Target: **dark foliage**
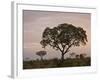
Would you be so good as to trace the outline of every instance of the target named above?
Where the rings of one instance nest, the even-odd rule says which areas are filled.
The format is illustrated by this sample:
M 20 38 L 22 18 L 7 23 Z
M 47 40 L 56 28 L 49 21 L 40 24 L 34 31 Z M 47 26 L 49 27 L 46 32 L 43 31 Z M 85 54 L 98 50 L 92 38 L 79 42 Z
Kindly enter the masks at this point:
M 44 48 L 49 45 L 50 46 L 54 49 L 59 50 L 61 53 L 62 54 L 61 58 L 62 62 L 64 59 L 64 55 L 69 51 L 72 46 L 78 46 L 82 45 L 80 44 L 85 45 L 87 41 L 87 37 L 86 32 L 83 28 L 79 27 L 77 27 L 71 24 L 63 23 L 64 24 L 60 24 L 56 27 L 51 28 L 47 27 L 44 31 L 42 35 L 42 39 L 40 43 L 41 43 L 41 44 Z

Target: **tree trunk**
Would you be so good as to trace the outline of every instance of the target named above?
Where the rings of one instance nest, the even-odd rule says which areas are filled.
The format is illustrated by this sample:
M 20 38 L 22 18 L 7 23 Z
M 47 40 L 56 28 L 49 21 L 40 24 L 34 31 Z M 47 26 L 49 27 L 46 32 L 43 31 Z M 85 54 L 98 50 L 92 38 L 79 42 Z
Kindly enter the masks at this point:
M 41 61 L 43 61 L 43 57 L 41 55 Z
M 61 62 L 65 61 L 64 60 L 64 54 L 62 52 L 61 58 Z

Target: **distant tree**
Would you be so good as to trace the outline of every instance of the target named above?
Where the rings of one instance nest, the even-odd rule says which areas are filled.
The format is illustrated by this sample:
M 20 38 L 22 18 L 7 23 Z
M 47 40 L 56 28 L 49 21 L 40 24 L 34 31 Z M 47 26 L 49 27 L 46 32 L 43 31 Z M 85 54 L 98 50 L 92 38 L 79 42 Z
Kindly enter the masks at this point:
M 86 32 L 83 28 L 79 27 L 77 27 L 71 24 L 63 23 L 64 24 L 60 24 L 56 27 L 51 28 L 47 27 L 44 31 L 42 35 L 42 39 L 40 43 L 41 43 L 41 44 L 44 48 L 49 45 L 50 46 L 54 49 L 59 50 L 61 53 L 61 60 L 63 63 L 64 59 L 64 55 L 69 51 L 71 47 L 78 46 L 82 45 L 80 44 L 85 45 L 87 41 L 87 37 Z
M 76 57 L 76 59 L 79 59 L 80 57 L 81 56 L 77 54 Z
M 87 56 L 85 55 L 87 54 L 83 53 L 81 54 L 80 55 L 80 59 L 83 59 Z
M 44 56 L 48 53 L 45 51 L 40 51 L 36 52 L 36 55 L 40 56 L 40 57 L 43 62 L 43 56 Z
M 28 61 L 29 59 L 29 57 L 27 57 L 24 59 Z
M 71 53 L 70 54 L 70 58 L 74 58 L 76 54 L 73 52 Z

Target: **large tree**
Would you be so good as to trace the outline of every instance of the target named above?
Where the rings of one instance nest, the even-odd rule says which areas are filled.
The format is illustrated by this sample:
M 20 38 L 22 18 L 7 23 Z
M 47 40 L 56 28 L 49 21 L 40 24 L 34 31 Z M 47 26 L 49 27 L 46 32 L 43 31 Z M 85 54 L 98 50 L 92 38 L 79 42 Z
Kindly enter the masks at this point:
M 61 53 L 61 59 L 63 62 L 64 58 L 64 55 L 69 52 L 69 51 L 71 47 L 79 46 L 82 45 L 80 44 L 85 45 L 87 41 L 87 37 L 86 32 L 83 28 L 79 27 L 77 27 L 71 24 L 63 23 L 64 24 L 60 24 L 56 27 L 51 28 L 47 27 L 44 31 L 42 35 L 42 39 L 40 43 L 41 43 L 41 44 L 44 48 L 49 45 L 50 46 L 54 49 L 59 50 Z

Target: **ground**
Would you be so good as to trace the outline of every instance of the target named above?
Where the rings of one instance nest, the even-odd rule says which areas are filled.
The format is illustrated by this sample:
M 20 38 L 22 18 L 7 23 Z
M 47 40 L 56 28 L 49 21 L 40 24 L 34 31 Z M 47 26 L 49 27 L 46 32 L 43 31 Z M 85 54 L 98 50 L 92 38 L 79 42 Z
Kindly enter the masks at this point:
M 78 58 L 73 58 L 75 59 L 69 58 L 65 59 L 62 63 L 61 60 L 56 58 L 55 59 L 45 60 L 33 60 L 27 61 L 23 61 L 23 69 L 34 69 L 38 68 L 36 69 L 43 68 L 52 68 L 65 67 L 76 67 L 81 66 L 79 67 L 84 66 L 90 66 L 91 65 L 91 61 L 90 57 L 87 57 L 82 59 Z

